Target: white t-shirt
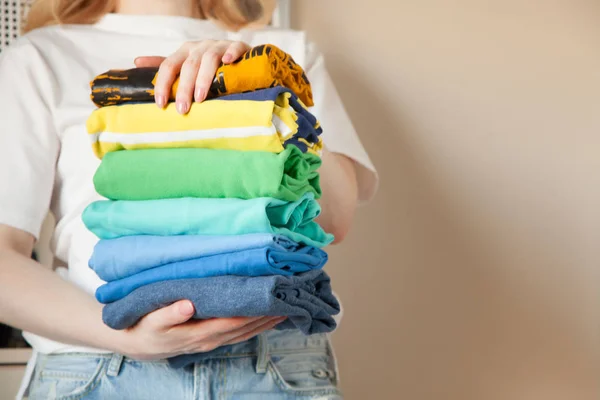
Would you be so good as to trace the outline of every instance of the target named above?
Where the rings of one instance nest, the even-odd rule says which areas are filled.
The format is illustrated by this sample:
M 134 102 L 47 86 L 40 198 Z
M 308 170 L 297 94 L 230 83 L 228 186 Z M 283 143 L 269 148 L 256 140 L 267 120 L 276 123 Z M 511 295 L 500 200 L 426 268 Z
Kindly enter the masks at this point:
M 223 31 L 211 22 L 181 17 L 153 16 L 131 16 L 110 14 L 94 25 L 74 25 L 39 29 L 22 37 L 0 56 L 0 204 L 0 222 L 31 233 L 37 238 L 48 210 L 53 212 L 57 222 L 50 249 L 68 270 L 66 278 L 91 294 L 103 283 L 87 265 L 97 239 L 82 223 L 81 214 L 87 205 L 102 198 L 94 190 L 92 179 L 99 162 L 92 152 L 85 126 L 86 120 L 95 107 L 90 98 L 90 81 L 97 75 L 110 69 L 133 67 L 133 58 L 143 55 L 170 55 L 186 41 L 204 39 L 241 40 L 253 45 L 271 43 L 290 53 L 298 64 L 304 66 L 313 87 L 315 106 L 312 110 L 324 127 L 323 140 L 330 151 L 344 154 L 356 161 L 361 202 L 373 196 L 377 182 L 375 170 L 356 133 L 325 68 L 323 58 L 306 39 L 304 32 L 271 29 L 233 33 Z M 26 334 L 26 338 L 37 351 L 44 353 L 75 351 L 103 351 L 62 344 L 31 334 Z

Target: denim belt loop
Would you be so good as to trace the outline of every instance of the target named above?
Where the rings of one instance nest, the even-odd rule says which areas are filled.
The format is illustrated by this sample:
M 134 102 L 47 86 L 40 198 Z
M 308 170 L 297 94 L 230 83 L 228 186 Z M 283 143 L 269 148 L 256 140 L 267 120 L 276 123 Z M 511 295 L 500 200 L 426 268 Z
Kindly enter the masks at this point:
M 111 376 L 115 377 L 119 374 L 122 364 L 124 360 L 124 356 L 116 353 L 114 353 L 111 358 L 108 367 L 107 372 L 107 376 Z
M 338 360 L 336 356 L 334 347 L 332 346 L 331 339 L 331 335 L 329 332 L 327 335 L 326 333 L 327 339 L 327 348 L 329 355 L 333 358 L 334 378 L 335 381 L 337 386 L 339 386 L 341 382 L 339 371 Z
M 264 333 L 258 335 L 257 359 L 256 368 L 256 373 L 260 374 L 264 374 L 267 372 L 268 358 L 268 342 L 266 337 Z

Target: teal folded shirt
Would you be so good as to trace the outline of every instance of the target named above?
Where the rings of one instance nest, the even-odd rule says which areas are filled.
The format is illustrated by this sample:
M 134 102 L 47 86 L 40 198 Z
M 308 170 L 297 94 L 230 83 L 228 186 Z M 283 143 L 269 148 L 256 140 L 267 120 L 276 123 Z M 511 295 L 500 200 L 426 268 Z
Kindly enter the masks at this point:
M 237 235 L 257 233 L 269 233 L 283 235 L 297 242 L 316 247 L 322 247 L 332 242 L 334 237 L 323 230 L 314 220 L 319 214 L 321 210 L 312 193 L 306 193 L 298 201 L 288 202 L 271 198 L 259 198 L 246 200 L 230 198 L 224 199 L 190 198 L 137 201 L 98 201 L 91 204 L 84 210 L 82 217 L 85 226 L 101 239 L 112 239 L 125 236 L 142 235 L 168 236 L 175 235 Z

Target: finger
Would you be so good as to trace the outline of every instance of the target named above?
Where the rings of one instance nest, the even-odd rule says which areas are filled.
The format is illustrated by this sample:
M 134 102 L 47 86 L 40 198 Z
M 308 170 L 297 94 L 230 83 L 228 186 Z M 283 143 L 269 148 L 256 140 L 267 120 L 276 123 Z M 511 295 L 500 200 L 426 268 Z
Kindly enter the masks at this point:
M 190 320 L 194 313 L 194 307 L 191 301 L 187 300 L 181 300 L 166 307 L 155 311 L 143 317 L 139 324 L 144 324 L 156 330 L 164 331 L 169 329 L 174 326 L 182 324 Z
M 220 318 L 216 318 L 205 320 L 195 321 L 190 326 L 191 329 L 195 331 L 200 330 L 202 331 L 201 337 L 208 338 L 217 335 L 225 334 L 232 331 L 235 331 L 264 317 L 242 317 Z
M 238 329 L 225 333 L 218 334 L 213 337 L 220 343 L 225 343 L 230 341 L 238 337 L 253 331 L 260 327 L 272 322 L 278 319 L 278 317 L 262 317 L 257 320 Z
M 223 343 L 222 346 L 234 344 L 243 342 L 248 340 L 264 332 L 272 329 L 286 319 L 285 317 L 283 317 L 272 320 L 262 325 L 257 327 L 253 330 L 245 333 L 232 339 L 227 342 Z
M 246 52 L 250 50 L 250 46 L 243 42 L 233 42 L 228 48 L 222 58 L 222 62 L 226 64 L 230 64 L 238 59 Z
M 134 62 L 137 68 L 152 67 L 159 67 L 164 60 L 166 59 L 165 57 L 157 56 L 143 56 L 135 59 Z
M 211 351 L 216 348 L 221 347 L 224 343 L 247 334 L 247 333 L 256 331 L 259 327 L 263 327 L 272 323 L 277 323 L 273 321 L 278 319 L 278 317 L 258 317 L 258 319 L 249 324 L 248 324 L 241 328 L 226 333 L 215 331 L 210 335 L 206 336 L 206 327 L 202 328 L 200 335 L 196 337 L 196 343 L 192 348 L 192 352 L 206 352 Z
M 180 114 L 185 114 L 189 111 L 194 93 L 196 79 L 198 75 L 201 63 L 204 54 L 202 49 L 197 49 L 191 52 L 183 64 L 181 69 L 176 97 L 176 108 Z
M 200 102 L 206 99 L 208 92 L 213 81 L 217 70 L 221 64 L 222 53 L 226 50 L 225 46 L 216 46 L 207 50 L 203 55 L 200 67 L 195 84 L 195 101 Z
M 155 101 L 159 107 L 164 108 L 168 102 L 173 84 L 177 77 L 181 69 L 182 65 L 185 61 L 188 54 L 187 50 L 182 49 L 165 59 L 160 65 L 155 85 Z
M 187 353 L 204 352 L 210 351 L 220 346 L 223 341 L 220 337 L 231 332 L 235 332 L 240 329 L 266 317 L 237 317 L 235 318 L 216 318 L 205 320 L 193 320 L 181 325 L 175 326 L 171 329 L 168 332 L 176 337 Z M 239 335 L 231 335 L 227 338 L 237 336 Z

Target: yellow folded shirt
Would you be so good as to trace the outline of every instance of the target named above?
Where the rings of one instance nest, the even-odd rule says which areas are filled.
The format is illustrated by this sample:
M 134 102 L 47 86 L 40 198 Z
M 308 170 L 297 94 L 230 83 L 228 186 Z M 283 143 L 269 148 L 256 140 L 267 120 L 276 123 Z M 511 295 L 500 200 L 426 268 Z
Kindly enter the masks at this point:
M 190 111 L 187 115 L 179 115 L 173 102 L 161 110 L 151 103 L 129 104 L 104 107 L 95 110 L 87 121 L 87 128 L 95 155 L 100 159 L 108 152 L 124 150 L 159 148 L 205 148 L 250 151 L 264 151 L 276 153 L 283 151 L 285 142 L 291 139 L 306 145 L 306 151 L 319 156 L 322 148 L 322 141 L 315 132 L 321 129 L 317 121 L 313 132 L 307 132 L 307 123 L 299 124 L 299 119 L 305 118 L 290 106 L 289 93 L 282 93 L 273 101 L 229 100 L 213 100 L 192 104 Z

